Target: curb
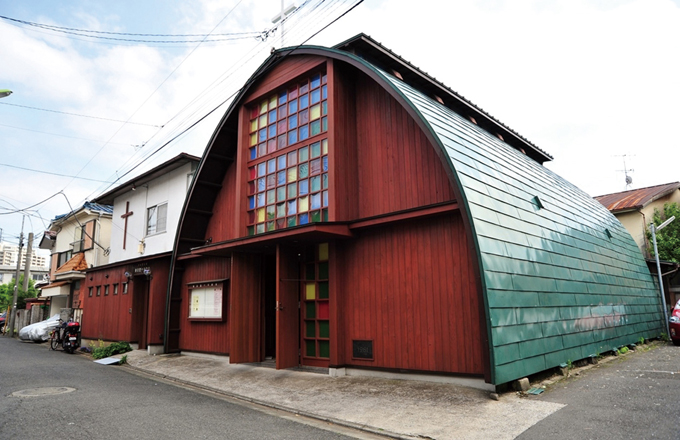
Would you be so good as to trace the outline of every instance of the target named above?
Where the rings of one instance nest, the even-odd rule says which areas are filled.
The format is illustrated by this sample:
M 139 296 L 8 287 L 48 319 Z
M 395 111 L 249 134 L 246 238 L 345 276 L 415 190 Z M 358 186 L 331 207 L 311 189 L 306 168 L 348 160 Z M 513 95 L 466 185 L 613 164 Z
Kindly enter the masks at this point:
M 129 364 L 125 364 L 121 367 L 130 369 L 148 376 L 156 377 L 171 382 L 221 395 L 232 399 L 250 403 L 256 405 L 277 410 L 304 417 L 372 434 L 399 440 L 413 440 L 421 437 L 387 431 L 374 428 L 366 425 L 362 425 L 347 421 L 330 417 L 321 416 L 313 413 L 288 407 L 281 405 L 244 396 L 204 385 L 153 372 Z

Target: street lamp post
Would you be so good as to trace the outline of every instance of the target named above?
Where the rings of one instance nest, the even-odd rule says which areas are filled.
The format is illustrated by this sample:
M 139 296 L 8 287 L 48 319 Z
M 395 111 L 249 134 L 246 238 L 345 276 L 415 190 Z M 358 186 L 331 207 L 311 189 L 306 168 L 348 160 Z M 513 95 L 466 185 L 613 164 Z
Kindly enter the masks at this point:
M 657 227 L 654 223 L 650 223 L 650 228 L 652 233 L 653 243 L 658 276 L 663 307 L 664 315 L 664 326 L 667 335 L 670 335 L 668 323 L 667 305 L 666 305 L 664 288 L 663 286 L 662 275 L 660 266 L 660 262 L 658 253 L 656 236 L 656 232 L 661 230 L 673 221 L 675 220 L 675 216 L 672 216 Z

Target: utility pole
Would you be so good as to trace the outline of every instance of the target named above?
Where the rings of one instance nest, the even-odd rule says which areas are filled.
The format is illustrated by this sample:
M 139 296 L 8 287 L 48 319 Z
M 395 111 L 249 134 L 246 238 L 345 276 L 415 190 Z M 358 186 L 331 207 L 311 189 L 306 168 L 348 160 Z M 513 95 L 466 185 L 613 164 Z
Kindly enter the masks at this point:
M 34 238 L 33 232 L 30 232 L 28 235 L 27 249 L 25 259 L 24 277 L 23 288 L 24 292 L 28 292 L 29 283 L 30 275 L 30 271 L 32 255 L 32 245 Z
M 15 321 L 18 297 L 18 287 L 20 274 L 21 252 L 23 245 L 23 230 L 24 226 L 25 216 L 22 216 L 22 226 L 19 241 L 19 247 L 17 261 L 16 274 L 14 290 L 13 297 L 12 306 L 9 318 L 9 336 L 12 337 L 14 336 Z

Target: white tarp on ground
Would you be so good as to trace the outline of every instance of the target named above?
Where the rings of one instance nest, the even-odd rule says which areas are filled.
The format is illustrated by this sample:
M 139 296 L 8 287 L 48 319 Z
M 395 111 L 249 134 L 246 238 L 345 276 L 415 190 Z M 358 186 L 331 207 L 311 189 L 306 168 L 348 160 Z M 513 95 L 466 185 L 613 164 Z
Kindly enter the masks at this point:
M 59 326 L 59 321 L 60 315 L 56 313 L 55 315 L 43 321 L 33 324 L 21 328 L 18 334 L 20 339 L 29 341 L 40 342 L 47 341 L 51 330 Z

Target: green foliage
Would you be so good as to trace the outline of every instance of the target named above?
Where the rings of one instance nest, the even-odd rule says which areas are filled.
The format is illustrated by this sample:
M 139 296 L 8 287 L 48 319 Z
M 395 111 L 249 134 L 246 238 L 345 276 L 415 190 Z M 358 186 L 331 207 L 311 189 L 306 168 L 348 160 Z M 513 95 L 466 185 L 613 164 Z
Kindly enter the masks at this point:
M 676 216 L 676 220 L 667 225 L 664 229 L 656 233 L 657 246 L 660 260 L 669 261 L 680 263 L 680 206 L 676 203 L 665 203 L 662 212 L 655 208 L 653 219 L 654 224 L 658 226 L 672 216 Z M 654 257 L 654 251 L 651 230 L 647 229 L 647 237 L 649 241 L 649 254 Z
M 29 279 L 28 290 L 24 292 L 23 287 L 24 274 L 21 274 L 19 282 L 17 298 L 17 309 L 25 309 L 26 306 L 25 299 L 37 297 L 37 291 L 34 286 L 34 280 Z M 0 285 L 0 311 L 6 311 L 8 306 L 12 304 L 15 283 L 15 279 L 13 279 L 8 283 Z
M 624 354 L 628 352 L 629 351 L 628 347 L 624 346 L 619 349 L 619 350 L 621 354 Z
M 120 360 L 120 364 L 122 365 L 127 364 L 127 355 L 123 355 Z
M 644 345 L 645 341 L 644 337 L 640 337 L 638 340 L 638 345 Z
M 125 353 L 133 350 L 128 342 L 119 342 L 113 343 L 107 346 L 101 346 L 104 344 L 100 342 L 99 347 L 93 349 L 92 354 L 93 359 L 100 359 L 112 356 L 116 354 Z

